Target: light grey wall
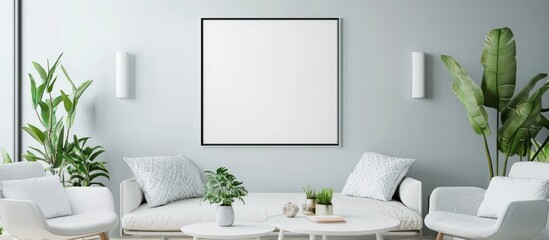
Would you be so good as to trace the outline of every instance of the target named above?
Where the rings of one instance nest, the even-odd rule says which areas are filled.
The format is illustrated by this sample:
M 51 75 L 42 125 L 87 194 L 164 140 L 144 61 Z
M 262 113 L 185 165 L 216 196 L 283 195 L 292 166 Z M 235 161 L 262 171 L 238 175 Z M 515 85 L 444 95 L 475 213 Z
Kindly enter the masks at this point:
M 93 78 L 94 83 L 82 99 L 76 122 L 78 134 L 92 136 L 94 143 L 102 145 L 109 151 L 102 157 L 108 161 L 112 179 L 110 185 L 117 201 L 119 182 L 132 176 L 122 157 L 129 156 L 171 155 L 185 153 L 203 170 L 226 166 L 241 179 L 249 190 L 262 192 L 285 191 L 299 191 L 302 185 L 333 186 L 339 191 L 363 152 L 371 151 L 418 159 L 409 175 L 423 181 L 425 205 L 429 194 L 435 186 L 462 185 L 487 186 L 487 167 L 481 140 L 470 128 L 464 110 L 450 89 L 450 79 L 438 57 L 444 53 L 452 55 L 478 80 L 481 74 L 480 54 L 486 32 L 493 28 L 507 26 L 513 29 L 517 40 L 519 86 L 535 73 L 549 70 L 549 14 L 549 1 L 484 0 L 412 0 L 363 1 L 353 0 L 202 0 L 198 1 L 168 0 L 155 1 L 139 0 L 88 0 L 84 1 L 24 0 L 23 53 L 24 73 L 31 71 L 31 60 L 43 61 L 65 51 L 64 64 L 77 82 Z M 200 17 L 314 17 L 342 17 L 342 107 L 343 147 L 200 147 Z M 135 56 L 135 99 L 121 100 L 114 98 L 115 51 L 127 51 Z M 427 99 L 411 100 L 411 51 L 427 52 Z M 24 91 L 24 122 L 36 122 L 30 109 L 28 91 Z M 35 144 L 27 136 L 24 144 Z M 27 80 L 23 89 L 29 88 Z

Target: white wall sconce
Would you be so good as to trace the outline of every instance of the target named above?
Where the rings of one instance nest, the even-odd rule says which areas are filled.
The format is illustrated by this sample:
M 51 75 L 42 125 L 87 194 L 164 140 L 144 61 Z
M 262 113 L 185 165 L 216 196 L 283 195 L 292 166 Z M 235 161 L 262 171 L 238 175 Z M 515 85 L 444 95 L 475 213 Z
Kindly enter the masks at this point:
M 412 52 L 412 98 L 415 99 L 421 98 L 425 98 L 425 52 Z
M 125 99 L 129 98 L 130 88 L 130 55 L 126 52 L 116 52 L 116 98 L 121 99 Z

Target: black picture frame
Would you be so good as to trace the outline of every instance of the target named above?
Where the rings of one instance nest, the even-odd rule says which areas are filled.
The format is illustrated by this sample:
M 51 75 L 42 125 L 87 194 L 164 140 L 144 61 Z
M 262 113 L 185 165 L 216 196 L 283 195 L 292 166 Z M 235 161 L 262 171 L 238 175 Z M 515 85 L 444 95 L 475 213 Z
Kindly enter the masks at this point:
M 241 18 L 219 17 L 203 17 L 201 20 L 201 67 L 201 105 L 200 109 L 201 113 L 200 116 L 201 128 L 200 132 L 201 136 L 201 146 L 256 146 L 260 147 L 263 146 L 267 147 L 272 146 L 287 146 L 291 147 L 308 146 L 319 146 L 317 147 L 328 146 L 337 147 L 341 146 L 341 89 L 341 25 L 341 19 L 336 17 L 283 17 L 279 18 L 271 17 L 259 17 Z M 204 140 L 204 21 L 216 21 L 218 20 L 278 20 L 282 21 L 287 20 L 328 20 L 337 22 L 337 141 L 333 143 L 206 143 Z

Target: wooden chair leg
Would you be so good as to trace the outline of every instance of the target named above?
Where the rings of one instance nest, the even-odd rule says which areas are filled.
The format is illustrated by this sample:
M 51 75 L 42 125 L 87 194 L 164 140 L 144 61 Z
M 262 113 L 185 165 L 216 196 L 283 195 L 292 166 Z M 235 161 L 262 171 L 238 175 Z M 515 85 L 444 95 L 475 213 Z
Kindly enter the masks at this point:
M 107 232 L 102 232 L 104 233 L 100 233 L 99 236 L 101 240 L 109 240 L 109 237 Z
M 439 232 L 437 235 L 436 240 L 443 240 L 444 236 L 444 234 Z

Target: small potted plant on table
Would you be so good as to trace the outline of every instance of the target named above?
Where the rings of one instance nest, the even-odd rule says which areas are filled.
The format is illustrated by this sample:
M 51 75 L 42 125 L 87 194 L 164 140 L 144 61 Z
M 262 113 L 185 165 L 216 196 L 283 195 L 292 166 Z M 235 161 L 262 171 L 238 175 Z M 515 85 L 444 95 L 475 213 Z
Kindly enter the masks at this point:
M 230 227 L 234 222 L 234 211 L 232 205 L 236 199 L 237 199 L 245 203 L 243 197 L 247 195 L 247 190 L 242 186 L 242 182 L 237 181 L 235 176 L 229 173 L 226 167 L 220 167 L 215 172 L 209 171 L 205 171 L 206 177 L 206 188 L 203 200 L 207 201 L 211 204 L 220 204 L 217 209 L 216 221 L 219 226 L 224 227 Z
M 302 188 L 306 196 L 306 201 L 303 205 L 303 214 L 306 215 L 313 215 L 315 214 L 316 196 L 316 191 L 308 186 Z
M 332 215 L 333 213 L 333 207 L 332 203 L 333 193 L 334 192 L 333 188 L 324 188 L 316 194 L 316 215 Z

